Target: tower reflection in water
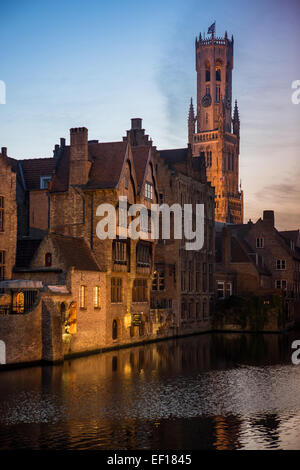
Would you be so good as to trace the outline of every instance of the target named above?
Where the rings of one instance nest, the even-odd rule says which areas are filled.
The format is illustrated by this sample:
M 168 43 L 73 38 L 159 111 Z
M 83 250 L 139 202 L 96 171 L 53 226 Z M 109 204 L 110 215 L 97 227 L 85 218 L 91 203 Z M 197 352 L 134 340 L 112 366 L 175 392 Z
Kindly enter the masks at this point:
M 298 392 L 300 384 L 300 369 L 290 364 L 290 353 L 291 336 L 269 335 L 207 334 L 119 350 L 68 361 L 61 365 L 6 371 L 1 373 L 0 392 L 0 448 L 105 449 L 217 449 L 266 448 L 300 448 L 300 440 L 297 433 L 300 425 L 300 400 Z

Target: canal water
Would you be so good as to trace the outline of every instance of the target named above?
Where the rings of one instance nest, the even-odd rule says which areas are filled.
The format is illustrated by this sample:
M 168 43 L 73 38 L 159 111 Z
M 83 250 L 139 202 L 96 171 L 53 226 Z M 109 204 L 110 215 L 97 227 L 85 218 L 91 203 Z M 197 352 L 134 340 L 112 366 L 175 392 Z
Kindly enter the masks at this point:
M 292 341 L 300 338 L 300 332 L 283 335 L 207 334 L 166 341 L 75 359 L 56 366 L 36 367 L 0 372 L 0 449 L 173 449 L 300 449 L 300 367 L 291 364 Z

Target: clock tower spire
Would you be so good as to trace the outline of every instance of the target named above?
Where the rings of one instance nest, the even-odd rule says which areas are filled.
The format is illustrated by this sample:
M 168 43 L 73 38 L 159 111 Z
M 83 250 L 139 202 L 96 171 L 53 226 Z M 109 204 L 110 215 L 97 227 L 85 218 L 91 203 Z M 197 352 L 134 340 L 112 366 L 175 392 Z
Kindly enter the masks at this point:
M 239 189 L 239 119 L 237 105 L 235 106 L 233 119 L 232 115 L 232 86 L 233 52 L 234 43 L 233 38 L 229 39 L 226 31 L 224 37 L 216 37 L 215 32 L 215 22 L 208 30 L 209 37 L 198 36 L 195 43 L 197 82 L 196 130 L 191 138 L 191 127 L 189 119 L 189 142 L 191 141 L 194 156 L 202 156 L 206 160 L 207 178 L 215 189 L 215 220 L 223 222 L 243 223 L 243 196 Z

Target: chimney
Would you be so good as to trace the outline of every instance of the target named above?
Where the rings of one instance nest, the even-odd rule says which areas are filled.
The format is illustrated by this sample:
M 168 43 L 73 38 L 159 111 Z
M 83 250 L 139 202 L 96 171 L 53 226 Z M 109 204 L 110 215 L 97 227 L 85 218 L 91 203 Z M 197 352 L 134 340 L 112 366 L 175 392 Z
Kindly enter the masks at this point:
M 131 121 L 131 129 L 134 130 L 141 130 L 142 128 L 142 119 L 140 118 L 132 118 Z
M 6 147 L 2 147 L 1 149 L 1 153 L 3 157 L 6 157 L 7 155 L 7 148 Z
M 70 128 L 70 162 L 69 185 L 77 185 L 86 184 L 88 180 L 89 163 L 88 160 L 88 129 L 84 127 L 78 128 Z
M 230 229 L 226 226 L 225 226 L 222 231 L 222 263 L 225 265 L 229 265 L 231 261 L 231 234 Z
M 274 211 L 272 210 L 266 210 L 264 211 L 263 212 L 263 222 L 267 224 L 271 227 L 274 227 L 275 223 Z
M 65 145 L 66 139 L 64 138 L 60 138 L 60 146 L 61 148 L 65 147 Z

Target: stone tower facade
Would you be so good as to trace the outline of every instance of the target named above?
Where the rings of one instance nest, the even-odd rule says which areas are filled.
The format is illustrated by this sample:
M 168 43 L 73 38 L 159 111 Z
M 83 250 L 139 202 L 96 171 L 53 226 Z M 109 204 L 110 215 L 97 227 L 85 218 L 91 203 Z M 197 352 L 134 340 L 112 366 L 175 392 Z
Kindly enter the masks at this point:
M 239 157 L 240 123 L 237 101 L 232 114 L 232 86 L 233 52 L 234 41 L 233 37 L 229 40 L 226 32 L 224 38 L 215 37 L 214 31 L 209 38 L 202 38 L 201 34 L 195 41 L 196 59 L 197 85 L 197 96 L 196 117 L 192 101 L 190 105 L 188 121 L 188 135 L 189 143 L 192 147 L 193 156 L 201 156 L 205 159 L 206 165 L 207 178 L 215 189 L 215 220 L 220 222 L 243 223 L 243 193 L 239 188 Z

